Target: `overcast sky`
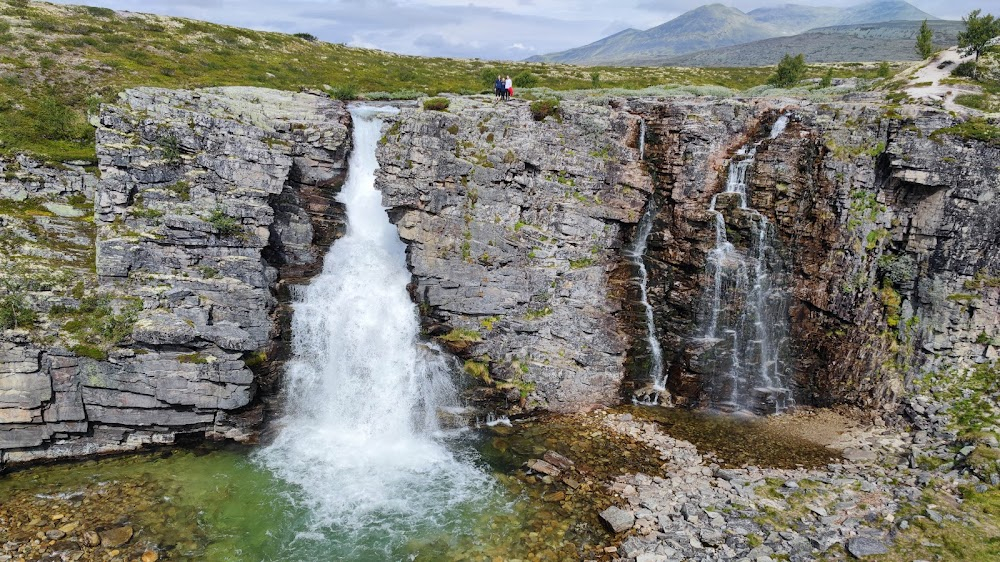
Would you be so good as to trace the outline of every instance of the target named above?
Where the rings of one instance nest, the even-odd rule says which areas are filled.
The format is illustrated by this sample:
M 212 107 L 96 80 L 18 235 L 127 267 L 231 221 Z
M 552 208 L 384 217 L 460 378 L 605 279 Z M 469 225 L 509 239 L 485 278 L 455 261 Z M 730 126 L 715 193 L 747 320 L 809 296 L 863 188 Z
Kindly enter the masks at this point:
M 628 27 L 643 29 L 653 27 L 707 2 L 698 0 L 284 0 L 89 0 L 88 4 L 116 9 L 179 16 L 256 29 L 286 32 L 307 32 L 327 41 L 417 55 L 519 60 L 532 55 L 557 51 L 586 44 Z M 911 0 L 911 4 L 935 16 L 947 19 L 958 19 L 979 6 L 989 13 L 988 3 L 981 0 Z M 738 0 L 723 3 L 744 11 L 788 2 L 760 0 Z M 798 4 L 840 6 L 859 4 L 859 0 L 791 0 Z M 57 1 L 77 5 L 80 1 Z

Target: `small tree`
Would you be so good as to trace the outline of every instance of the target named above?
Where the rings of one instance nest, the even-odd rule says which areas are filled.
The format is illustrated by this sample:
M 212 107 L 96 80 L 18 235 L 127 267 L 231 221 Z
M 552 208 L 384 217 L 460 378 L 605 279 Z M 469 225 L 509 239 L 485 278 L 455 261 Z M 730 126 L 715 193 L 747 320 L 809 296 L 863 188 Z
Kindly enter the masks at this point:
M 819 84 L 820 88 L 827 88 L 832 85 L 833 73 L 833 69 L 829 67 L 827 71 L 823 76 Z
M 890 65 L 887 61 L 882 61 L 879 65 L 877 72 L 877 76 L 880 78 L 886 78 L 890 77 L 892 73 Z
M 918 32 L 915 48 L 921 58 L 926 59 L 933 53 L 933 33 L 928 24 L 928 22 L 925 18 Z
M 597 70 L 590 73 L 591 84 L 593 88 L 600 88 L 600 74 Z
M 804 55 L 800 53 L 794 57 L 789 54 L 785 54 L 777 66 L 775 74 L 768 80 L 768 83 L 778 87 L 788 88 L 796 84 L 802 79 L 805 72 L 805 60 Z
M 981 10 L 977 9 L 971 12 L 963 20 L 966 26 L 966 31 L 958 33 L 958 44 L 963 55 L 967 56 L 971 54 L 975 54 L 975 61 L 977 65 L 981 54 L 986 48 L 991 39 L 1000 34 L 1000 20 L 996 20 L 991 14 L 980 16 Z M 978 79 L 978 71 L 974 69 L 973 77 Z

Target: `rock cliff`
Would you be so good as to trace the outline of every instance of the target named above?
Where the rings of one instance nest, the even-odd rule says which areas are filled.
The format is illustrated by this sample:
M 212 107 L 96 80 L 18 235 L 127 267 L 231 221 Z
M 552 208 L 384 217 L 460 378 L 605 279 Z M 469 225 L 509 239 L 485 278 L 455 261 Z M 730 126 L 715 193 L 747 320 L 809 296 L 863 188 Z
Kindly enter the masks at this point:
M 953 116 L 923 107 L 887 107 L 875 99 L 816 104 L 795 100 L 621 99 L 563 102 L 549 116 L 522 99 L 498 105 L 477 97 L 455 98 L 446 112 L 407 107 L 386 127 L 378 151 L 377 185 L 407 247 L 413 294 L 427 334 L 462 360 L 471 399 L 489 409 L 573 411 L 630 398 L 649 382 L 645 330 L 634 267 L 625 254 L 648 204 L 657 211 L 646 257 L 657 333 L 667 360 L 668 388 L 679 403 L 704 404 L 707 373 L 697 323 L 709 278 L 704 265 L 716 238 L 709 201 L 722 190 L 728 161 L 742 145 L 757 143 L 749 180 L 750 204 L 774 225 L 790 324 L 788 369 L 799 404 L 893 407 L 916 376 L 959 371 L 997 358 L 1000 317 L 1000 200 L 995 196 L 1000 147 L 974 138 Z M 275 394 L 288 345 L 289 287 L 317 273 L 324 250 L 344 231 L 343 209 L 333 200 L 344 178 L 351 120 L 343 104 L 323 96 L 242 88 L 195 91 L 131 90 L 101 112 L 98 125 L 98 170 L 85 161 L 54 167 L 23 157 L 3 164 L 0 198 L 4 274 L 0 297 L 0 463 L 131 449 L 188 435 L 251 440 Z M 728 208 L 729 240 L 745 251 L 751 231 L 736 209 Z M 766 132 L 781 113 L 789 117 L 788 129 L 773 139 Z
M 658 335 L 668 359 L 668 386 L 680 403 L 702 404 L 707 380 L 696 324 L 707 286 L 706 257 L 715 242 L 711 197 L 724 189 L 727 162 L 746 143 L 759 143 L 749 185 L 751 204 L 775 225 L 789 302 L 791 357 L 788 370 L 799 403 L 821 405 L 844 403 L 891 408 L 910 380 L 928 372 L 961 369 L 996 358 L 998 261 L 989 250 L 1000 234 L 995 193 L 996 147 L 967 137 L 956 118 L 924 107 L 887 108 L 878 100 L 816 104 L 792 100 L 624 100 L 610 104 L 562 102 L 559 114 L 535 122 L 526 101 L 498 105 L 457 98 L 447 112 L 404 111 L 383 140 L 380 185 L 410 252 L 415 299 L 420 302 L 429 333 L 463 357 L 467 373 L 505 391 L 508 405 L 568 410 L 614 400 L 625 370 L 626 397 L 648 383 L 643 319 L 632 269 L 622 252 L 644 207 L 651 202 L 658 210 L 647 256 Z M 745 251 L 751 235 L 747 223 L 736 220 L 729 235 Z M 781 113 L 791 117 L 788 131 L 771 140 L 765 133 Z M 646 130 L 644 162 L 638 161 L 639 128 Z
M 5 185 L 4 195 L 43 202 L 54 191 L 93 200 L 92 253 L 69 279 L 59 279 L 43 287 L 31 286 L 35 271 L 12 276 L 8 292 L 30 302 L 40 315 L 30 326 L 7 326 L 0 351 L 0 462 L 16 463 L 43 457 L 73 456 L 174 441 L 180 434 L 252 440 L 262 417 L 263 403 L 251 402 L 259 386 L 271 384 L 287 344 L 281 337 L 287 308 L 279 306 L 285 284 L 305 279 L 319 267 L 322 252 L 343 229 L 342 209 L 333 200 L 343 180 L 350 143 L 350 118 L 343 104 L 325 97 L 246 88 L 230 88 L 189 92 L 142 89 L 126 91 L 117 104 L 102 108 L 97 134 L 100 181 L 75 170 L 60 173 L 56 188 L 38 179 L 35 189 L 24 179 Z M 48 212 L 19 217 L 36 226 Z M 47 200 L 42 208 L 59 213 Z M 26 253 L 10 255 L 11 264 Z

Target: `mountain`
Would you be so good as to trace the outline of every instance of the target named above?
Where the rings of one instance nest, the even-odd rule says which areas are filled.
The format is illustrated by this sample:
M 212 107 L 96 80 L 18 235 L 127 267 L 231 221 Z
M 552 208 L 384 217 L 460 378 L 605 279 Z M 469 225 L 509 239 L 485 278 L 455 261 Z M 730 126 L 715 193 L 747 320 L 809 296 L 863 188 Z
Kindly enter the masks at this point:
M 920 21 L 896 21 L 866 24 L 818 28 L 793 36 L 772 38 L 744 44 L 686 54 L 655 62 L 665 66 L 702 67 L 741 67 L 775 65 L 786 53 L 803 53 L 808 63 L 827 62 L 905 61 L 919 59 L 914 47 Z M 933 20 L 927 22 L 934 33 L 933 41 L 937 49 L 957 45 L 957 34 L 965 28 L 964 23 L 960 21 Z
M 938 20 L 935 16 L 928 14 L 901 0 L 876 0 L 845 8 L 823 7 L 792 4 L 754 9 L 747 13 L 753 20 L 768 24 L 790 33 L 799 33 L 816 28 L 844 25 L 893 21 L 916 20 Z
M 791 33 L 795 33 L 818 27 L 830 26 L 839 23 L 845 10 L 840 8 L 811 6 L 792 4 L 758 8 L 750 11 L 746 14 L 757 21 L 768 24 Z
M 739 10 L 719 4 L 711 4 L 697 8 L 663 24 L 644 31 L 630 29 L 581 47 L 557 53 L 532 57 L 528 61 L 599 65 L 621 65 L 636 64 L 636 60 L 651 60 L 701 50 L 754 41 L 783 34 L 779 29 L 769 24 L 757 21 Z
M 747 13 L 719 4 L 701 6 L 663 24 L 644 31 L 629 29 L 587 45 L 560 52 L 532 57 L 528 61 L 538 61 L 588 65 L 660 65 L 681 55 L 707 50 L 713 50 L 774 38 L 789 36 L 817 28 L 894 21 L 939 20 L 902 0 L 875 0 L 846 8 L 822 7 L 787 4 L 781 6 L 757 8 Z M 865 46 L 876 50 L 868 56 L 878 59 L 878 43 Z M 801 37 L 793 43 L 801 44 Z

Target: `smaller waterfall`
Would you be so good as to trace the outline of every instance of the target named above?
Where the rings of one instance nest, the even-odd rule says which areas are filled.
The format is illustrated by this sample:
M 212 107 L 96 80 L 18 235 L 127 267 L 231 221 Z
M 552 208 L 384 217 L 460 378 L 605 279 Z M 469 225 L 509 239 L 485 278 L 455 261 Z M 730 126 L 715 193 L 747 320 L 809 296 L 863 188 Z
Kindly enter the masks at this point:
M 646 336 L 651 362 L 648 374 L 652 384 L 653 394 L 657 395 L 665 390 L 666 379 L 662 348 L 656 335 L 654 311 L 648 297 L 649 274 L 644 259 L 657 210 L 652 194 L 638 225 L 633 243 L 626 253 L 638 271 L 638 282 L 640 290 L 640 302 L 644 309 L 646 325 Z M 640 162 L 644 158 L 646 127 L 645 120 L 641 119 L 638 146 Z
M 757 145 L 748 145 L 741 148 L 730 161 L 725 191 L 712 197 L 709 209 L 714 215 L 715 247 L 707 254 L 706 270 L 713 279 L 706 296 L 702 314 L 702 330 L 697 342 L 702 345 L 704 358 L 697 361 L 710 370 L 710 392 L 713 406 L 724 409 L 779 413 L 792 404 L 792 395 L 786 383 L 787 296 L 780 284 L 781 266 L 774 247 L 774 228 L 763 215 L 749 206 L 747 189 L 750 171 L 754 165 Z M 741 250 L 730 240 L 724 211 L 728 211 L 748 227 L 751 234 L 747 250 Z M 770 139 L 779 136 L 787 126 L 788 118 L 782 114 L 770 130 Z
M 656 210 L 651 196 L 644 213 L 639 223 L 633 246 L 626 252 L 639 272 L 638 279 L 640 290 L 640 300 L 645 313 L 647 344 L 649 349 L 651 360 L 649 375 L 655 390 L 660 391 L 664 390 L 666 382 L 662 348 L 656 336 L 654 310 L 648 298 L 648 287 L 649 277 L 644 258 L 650 234 L 651 234 Z
M 644 119 L 640 119 L 640 129 L 638 143 L 639 159 L 640 161 L 644 160 L 645 139 L 646 133 L 646 123 Z

